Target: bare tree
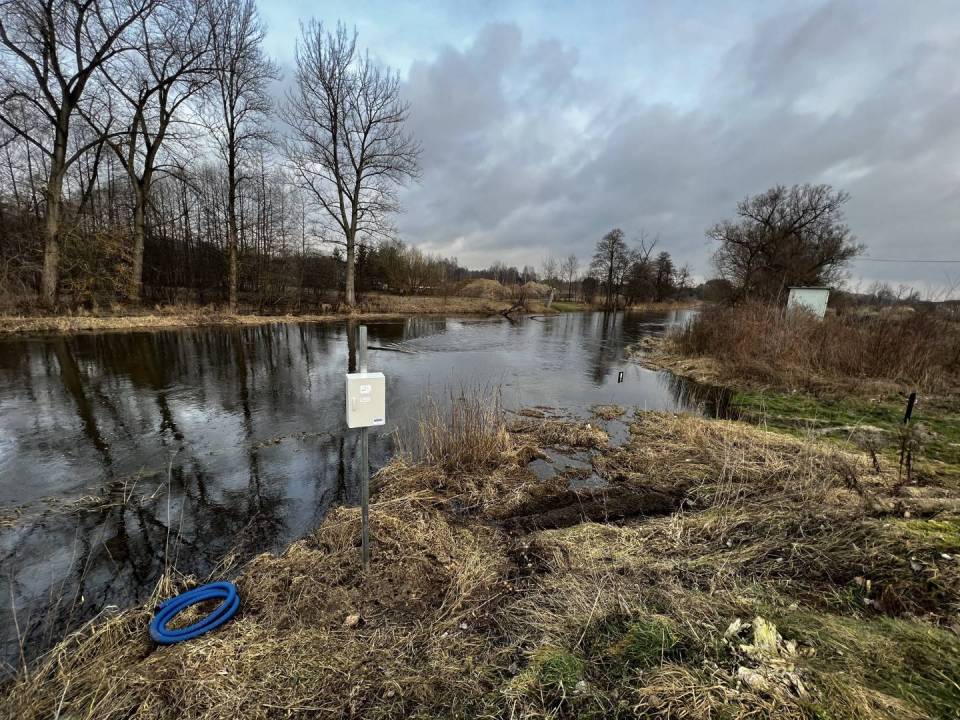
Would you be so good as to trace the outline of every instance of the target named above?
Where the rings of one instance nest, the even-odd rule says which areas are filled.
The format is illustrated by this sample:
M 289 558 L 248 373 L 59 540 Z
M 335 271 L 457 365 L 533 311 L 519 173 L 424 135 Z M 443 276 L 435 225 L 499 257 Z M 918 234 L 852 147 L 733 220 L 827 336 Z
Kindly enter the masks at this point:
M 203 0 L 180 0 L 162 5 L 148 17 L 141 17 L 138 26 L 138 53 L 128 54 L 125 61 L 106 68 L 105 73 L 112 88 L 126 107 L 125 127 L 112 135 L 101 129 L 129 178 L 134 198 L 132 264 L 127 295 L 132 302 L 140 302 L 148 204 L 155 173 L 164 169 L 160 164 L 160 151 L 182 106 L 202 88 L 209 78 L 209 35 L 206 31 Z M 91 125 L 99 126 L 98 118 L 94 115 L 88 119 Z
M 89 150 L 103 142 L 100 133 L 71 147 L 71 123 L 95 74 L 108 62 L 131 47 L 124 36 L 131 24 L 154 11 L 156 0 L 4 0 L 0 5 L 0 44 L 8 61 L 0 101 L 0 120 L 21 138 L 37 147 L 45 157 L 48 167 L 45 191 L 45 215 L 41 302 L 48 307 L 56 305 L 59 279 L 61 218 L 63 185 L 68 169 Z
M 661 251 L 654 262 L 655 274 L 655 294 L 654 301 L 661 302 L 667 299 L 673 292 L 675 285 L 675 278 L 676 272 L 672 258 L 668 251 Z
M 578 260 L 575 254 L 570 254 L 562 263 L 560 269 L 561 277 L 566 279 L 567 283 L 567 296 L 569 301 L 572 294 L 573 283 L 579 268 Z
M 376 64 L 367 55 L 358 51 L 356 32 L 350 33 L 341 24 L 331 33 L 319 22 L 311 21 L 303 26 L 296 53 L 296 85 L 287 97 L 284 119 L 291 129 L 285 152 L 299 185 L 307 191 L 339 233 L 346 251 L 345 287 L 344 300 L 347 305 L 355 304 L 355 270 L 358 239 L 388 234 L 387 216 L 398 209 L 396 186 L 419 176 L 418 160 L 420 148 L 404 129 L 409 107 L 399 96 L 399 79 L 395 73 Z
M 556 282 L 558 263 L 553 257 L 549 257 L 544 260 L 542 270 L 542 278 L 544 283 L 550 285 Z
M 720 244 L 713 257 L 722 278 L 729 280 L 737 290 L 739 297 L 756 296 L 771 299 L 784 296 L 788 286 L 823 285 L 839 280 L 847 263 L 863 251 L 863 246 L 856 244 L 850 231 L 843 221 L 842 207 L 849 198 L 848 193 L 833 190 L 829 185 L 795 185 L 790 188 L 777 186 L 757 196 L 744 198 L 737 206 L 738 222 L 722 222 L 709 230 L 706 236 Z
M 208 119 L 208 124 L 227 170 L 227 200 L 226 204 L 229 308 L 232 313 L 237 311 L 239 273 L 238 250 L 238 195 L 240 184 L 249 177 L 243 172 L 243 163 L 256 147 L 269 139 L 269 133 L 262 127 L 271 109 L 268 87 L 270 81 L 278 77 L 278 69 L 265 55 L 262 48 L 264 30 L 254 0 L 214 0 L 207 5 L 214 80 L 210 94 L 214 111 Z
M 605 287 L 605 308 L 609 310 L 615 308 L 616 298 L 632 259 L 624 239 L 624 232 L 617 227 L 605 234 L 597 243 L 591 265 L 591 270 L 601 277 Z

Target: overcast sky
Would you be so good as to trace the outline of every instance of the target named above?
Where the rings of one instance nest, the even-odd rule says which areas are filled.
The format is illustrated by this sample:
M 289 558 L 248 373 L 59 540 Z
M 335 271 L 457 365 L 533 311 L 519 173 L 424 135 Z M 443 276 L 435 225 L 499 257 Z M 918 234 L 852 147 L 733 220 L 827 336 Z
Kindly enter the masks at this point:
M 404 213 L 396 219 L 403 239 L 428 251 L 455 256 L 467 267 L 484 267 L 495 261 L 540 267 L 545 258 L 576 254 L 585 266 L 597 239 L 611 227 L 622 227 L 631 239 L 644 229 L 698 276 L 709 276 L 711 248 L 703 235 L 708 226 L 732 215 L 737 201 L 779 183 L 830 183 L 851 193 L 846 219 L 871 258 L 942 261 L 934 263 L 855 262 L 850 285 L 863 288 L 875 279 L 910 284 L 925 292 L 960 280 L 960 254 L 960 7 L 956 0 L 909 2 L 600 2 L 322 2 L 263 0 L 261 6 L 268 27 L 268 50 L 290 74 L 299 17 L 352 24 L 373 56 L 399 71 L 411 109 L 411 129 L 423 146 L 423 180 L 403 192 Z

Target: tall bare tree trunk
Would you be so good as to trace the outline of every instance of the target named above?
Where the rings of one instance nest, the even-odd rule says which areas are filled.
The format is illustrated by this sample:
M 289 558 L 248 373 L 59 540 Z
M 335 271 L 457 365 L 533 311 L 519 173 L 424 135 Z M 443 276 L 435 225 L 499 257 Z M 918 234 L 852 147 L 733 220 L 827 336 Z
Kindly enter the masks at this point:
M 46 189 L 45 243 L 41 284 L 41 304 L 48 309 L 54 309 L 58 299 L 60 248 L 60 233 L 62 202 L 62 189 L 64 177 L 66 173 L 66 159 L 69 115 L 65 118 L 61 117 L 55 132 L 54 146 L 51 161 L 50 174 Z
M 613 258 L 611 258 L 607 278 L 606 307 L 607 311 L 613 309 Z
M 146 226 L 146 208 L 147 188 L 143 186 L 135 186 L 135 203 L 133 217 L 133 249 L 131 275 L 128 293 L 129 302 L 136 303 L 141 302 L 143 262 Z
M 355 236 L 351 231 L 347 236 L 346 268 L 345 273 L 345 302 L 349 307 L 355 305 L 355 256 L 356 252 L 355 243 Z
M 229 162 L 228 195 L 228 230 L 227 235 L 228 257 L 229 313 L 236 313 L 238 305 L 238 234 L 236 211 L 236 189 L 235 160 L 231 157 Z
M 59 230 L 60 226 L 61 204 L 62 174 L 51 175 L 46 192 L 45 242 L 41 283 L 41 302 L 44 307 L 51 310 L 55 308 L 58 298 L 60 247 Z

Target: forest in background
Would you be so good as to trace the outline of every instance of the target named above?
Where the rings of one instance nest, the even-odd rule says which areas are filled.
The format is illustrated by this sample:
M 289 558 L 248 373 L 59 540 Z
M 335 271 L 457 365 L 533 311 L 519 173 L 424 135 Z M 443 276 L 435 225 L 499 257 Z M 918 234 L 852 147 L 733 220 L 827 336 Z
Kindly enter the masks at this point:
M 0 18 L 0 308 L 7 313 L 193 304 L 270 313 L 356 307 L 363 293 L 457 295 L 471 279 L 488 278 L 515 290 L 533 281 L 548 285 L 557 297 L 613 308 L 692 297 L 738 302 L 754 299 L 783 305 L 789 286 L 842 287 L 850 260 L 865 251 L 843 219 L 848 194 L 827 185 L 777 185 L 738 203 L 735 217 L 706 229 L 717 277 L 695 286 L 689 270 L 642 229 L 630 236 L 619 227 L 600 235 L 592 258 L 545 258 L 539 267 L 512 267 L 498 261 L 483 269 L 465 269 L 456 258 L 427 254 L 400 238 L 394 224 L 401 187 L 420 178 L 420 144 L 405 128 L 409 112 L 396 72 L 373 61 L 354 31 L 309 20 L 301 26 L 292 78 L 282 99 L 271 91 L 281 72 L 263 49 L 264 27 L 253 0 L 6 0 Z M 916 300 L 913 291 L 876 286 L 866 294 L 878 302 Z
M 513 288 L 540 280 L 568 299 L 591 301 L 598 295 L 609 305 L 671 298 L 689 293 L 690 270 L 676 266 L 669 253 L 649 254 L 655 244 L 641 234 L 641 253 L 616 258 L 616 273 L 607 273 L 598 260 L 581 264 L 574 255 L 520 268 L 497 262 L 484 269 L 465 269 L 456 259 L 426 254 L 399 238 L 390 218 L 399 210 L 396 189 L 419 176 L 419 144 L 403 129 L 409 108 L 399 94 L 398 76 L 359 50 L 356 33 L 310 21 L 301 28 L 293 87 L 279 100 L 269 90 L 280 71 L 263 50 L 264 28 L 253 0 L 11 0 L 0 15 L 0 176 L 0 310 L 17 313 L 164 304 L 214 305 L 268 312 L 310 311 L 326 306 L 353 307 L 358 293 L 455 294 L 468 281 L 483 277 Z

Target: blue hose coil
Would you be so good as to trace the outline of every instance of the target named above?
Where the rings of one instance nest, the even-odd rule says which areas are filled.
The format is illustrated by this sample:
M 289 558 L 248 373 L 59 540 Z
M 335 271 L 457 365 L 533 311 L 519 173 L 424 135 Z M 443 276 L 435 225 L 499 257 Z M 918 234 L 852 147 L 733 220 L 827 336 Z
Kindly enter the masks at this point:
M 167 600 L 159 605 L 149 627 L 150 634 L 154 641 L 161 645 L 168 645 L 195 638 L 226 623 L 234 616 L 240 606 L 240 599 L 235 584 L 228 582 L 216 582 L 204 585 Z M 186 627 L 174 630 L 166 627 L 177 615 L 188 607 L 201 602 L 223 597 L 223 602 L 206 617 Z

